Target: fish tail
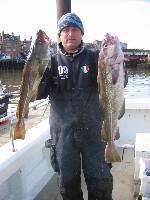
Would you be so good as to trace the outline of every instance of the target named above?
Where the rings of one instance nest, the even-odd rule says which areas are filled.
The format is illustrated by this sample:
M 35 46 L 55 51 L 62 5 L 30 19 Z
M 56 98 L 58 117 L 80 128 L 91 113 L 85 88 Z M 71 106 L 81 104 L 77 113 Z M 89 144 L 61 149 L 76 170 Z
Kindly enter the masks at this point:
M 17 139 L 25 139 L 25 124 L 23 118 L 20 124 L 18 121 L 15 127 L 13 136 L 14 140 Z
M 117 162 L 121 162 L 121 158 L 118 152 L 117 153 L 117 148 L 116 150 L 115 145 L 113 141 L 109 142 L 108 142 L 105 149 L 105 161 L 108 163 Z

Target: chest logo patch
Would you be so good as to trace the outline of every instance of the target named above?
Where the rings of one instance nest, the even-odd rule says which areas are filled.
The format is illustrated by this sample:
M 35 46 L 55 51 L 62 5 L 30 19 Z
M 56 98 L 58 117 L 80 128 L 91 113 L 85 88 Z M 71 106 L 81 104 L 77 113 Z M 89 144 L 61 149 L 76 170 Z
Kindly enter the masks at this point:
M 82 72 L 84 73 L 88 73 L 90 68 L 89 67 L 86 63 L 85 65 L 81 67 Z
M 66 66 L 58 66 L 58 70 L 60 78 L 63 79 L 68 79 L 68 67 Z

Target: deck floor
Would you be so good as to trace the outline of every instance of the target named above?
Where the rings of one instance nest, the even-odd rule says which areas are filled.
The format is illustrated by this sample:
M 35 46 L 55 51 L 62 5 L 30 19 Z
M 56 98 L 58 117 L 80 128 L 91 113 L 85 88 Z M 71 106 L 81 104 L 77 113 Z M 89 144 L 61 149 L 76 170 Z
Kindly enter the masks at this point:
M 113 176 L 114 185 L 113 190 L 113 200 L 135 200 L 134 193 L 134 149 L 132 148 L 124 149 L 123 160 L 121 163 L 114 163 L 111 171 Z M 43 189 L 36 197 L 34 200 L 62 200 L 61 195 L 60 197 L 58 186 L 57 176 L 56 173 L 53 177 Z M 82 177 L 82 188 L 84 196 L 84 200 L 88 200 L 88 197 L 86 187 L 83 176 Z M 121 150 L 120 148 L 120 154 L 122 154 L 123 152 L 122 148 Z
M 39 194 L 38 194 L 34 200 L 62 200 L 62 198 L 59 192 L 58 183 L 58 178 L 56 173 L 52 178 Z M 88 200 L 86 186 L 84 182 L 83 175 L 82 177 L 82 187 L 84 198 L 84 200 Z
M 121 156 L 123 156 L 123 161 L 120 163 L 114 163 L 113 165 L 112 172 L 114 184 L 113 193 L 113 200 L 135 200 L 134 195 L 134 149 L 132 148 L 125 148 L 123 152 L 123 150 L 121 147 L 119 150 Z M 58 186 L 57 175 L 55 174 L 51 180 L 48 183 L 36 197 L 34 200 L 62 200 L 61 195 L 60 197 Z M 46 105 L 41 107 L 40 107 L 36 110 L 32 109 L 30 112 L 29 119 L 25 121 L 26 125 L 26 130 L 31 128 L 40 122 L 48 117 L 49 117 L 49 104 L 45 112 Z M 10 129 L 9 124 L 5 124 L 7 125 L 0 125 L 0 146 L 1 146 L 10 141 Z M 83 175 L 82 178 L 82 187 L 84 195 L 84 200 L 88 199 L 87 195 L 86 184 L 85 186 Z M 14 122 L 13 126 L 14 124 L 15 126 L 15 120 Z

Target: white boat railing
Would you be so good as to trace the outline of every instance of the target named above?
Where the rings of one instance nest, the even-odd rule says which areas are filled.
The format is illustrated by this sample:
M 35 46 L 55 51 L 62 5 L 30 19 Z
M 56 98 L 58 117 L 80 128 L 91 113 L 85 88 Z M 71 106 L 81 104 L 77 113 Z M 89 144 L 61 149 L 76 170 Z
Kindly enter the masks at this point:
M 49 120 L 47 119 L 40 123 L 36 126 L 27 131 L 25 140 L 18 139 L 14 141 L 15 143 L 15 150 L 13 153 L 12 149 L 11 142 L 4 145 L 0 148 L 0 200 L 9 200 L 7 199 L 16 200 L 33 200 L 39 192 L 47 183 L 50 180 L 54 173 L 51 167 L 50 163 L 49 150 L 45 146 L 45 141 L 50 138 L 49 124 Z
M 34 109 L 35 110 L 40 107 L 44 105 L 48 104 L 48 99 L 44 99 L 42 100 L 38 100 L 30 103 L 29 108 L 29 110 Z M 12 112 L 10 107 L 10 110 L 7 115 L 7 116 L 1 118 L 0 121 L 1 122 L 3 122 L 7 120 L 12 120 L 16 119 L 16 106 L 15 108 Z

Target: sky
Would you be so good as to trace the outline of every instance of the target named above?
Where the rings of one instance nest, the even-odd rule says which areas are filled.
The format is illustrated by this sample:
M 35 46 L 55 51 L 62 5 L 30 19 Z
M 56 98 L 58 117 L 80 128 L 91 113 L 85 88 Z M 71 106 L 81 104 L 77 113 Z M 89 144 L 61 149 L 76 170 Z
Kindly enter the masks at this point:
M 95 40 L 99 40 L 101 41 L 106 33 L 110 33 L 115 35 L 119 38 L 121 42 L 127 43 L 127 48 L 150 49 L 150 0 L 71 0 L 71 6 L 72 12 L 76 13 L 81 19 L 83 23 L 84 27 L 85 33 L 83 37 L 84 42 L 92 42 Z M 53 41 L 57 41 L 57 17 L 56 0 L 0 0 L 1 9 L 0 16 L 1 21 L 0 24 L 0 32 L 4 31 L 4 33 L 14 33 L 14 35 L 20 35 L 22 40 L 25 39 L 30 39 L 30 35 L 35 39 L 36 33 L 39 29 L 43 29 Z

